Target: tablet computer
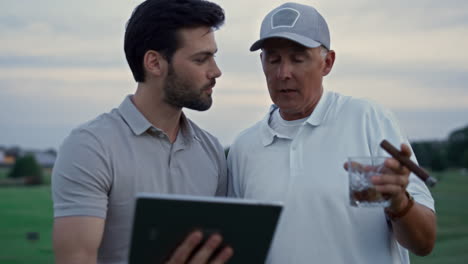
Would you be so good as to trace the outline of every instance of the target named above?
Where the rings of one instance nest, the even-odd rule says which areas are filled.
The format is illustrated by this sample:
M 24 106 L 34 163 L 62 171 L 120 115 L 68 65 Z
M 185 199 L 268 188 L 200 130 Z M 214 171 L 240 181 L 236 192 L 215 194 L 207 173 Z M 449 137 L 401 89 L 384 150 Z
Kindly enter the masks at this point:
M 223 238 L 223 244 L 231 246 L 234 250 L 234 254 L 228 263 L 264 263 L 282 210 L 282 204 L 230 198 L 189 196 L 181 195 L 166 195 L 143 193 L 137 195 L 132 231 L 129 259 L 129 264 L 154 264 L 165 263 L 177 247 L 186 237 L 190 233 L 195 230 L 203 231 L 205 240 L 213 233 L 219 233 Z

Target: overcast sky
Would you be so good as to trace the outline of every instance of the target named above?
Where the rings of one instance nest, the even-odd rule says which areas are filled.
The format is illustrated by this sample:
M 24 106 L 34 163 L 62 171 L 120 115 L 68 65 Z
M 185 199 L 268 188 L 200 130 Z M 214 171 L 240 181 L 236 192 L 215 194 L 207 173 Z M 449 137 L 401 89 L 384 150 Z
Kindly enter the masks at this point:
M 128 0 L 92 0 L 70 1 L 48 0 L 0 1 L 0 145 L 9 146 L 17 145 L 28 148 L 57 148 L 74 127 L 118 106 L 126 95 L 134 92 L 137 84 L 133 80 L 123 52 L 123 37 L 126 22 L 135 6 L 142 1 Z M 318 0 L 314 1 L 297 1 L 315 6 L 327 21 L 331 32 L 331 45 L 337 54 L 335 67 L 324 83 L 325 89 L 359 97 L 367 97 L 382 104 L 395 112 L 410 140 L 445 139 L 450 131 L 468 125 L 468 1 L 460 0 L 395 0 L 391 1 L 359 0 L 348 1 L 336 0 Z M 185 111 L 198 124 L 218 137 L 225 146 L 229 145 L 239 132 L 263 118 L 270 104 L 269 98 L 260 64 L 258 52 L 252 53 L 247 50 L 258 37 L 260 24 L 267 12 L 286 1 L 217 0 L 226 12 L 226 23 L 216 34 L 219 51 L 217 61 L 223 73 L 214 90 L 214 106 L 206 112 Z

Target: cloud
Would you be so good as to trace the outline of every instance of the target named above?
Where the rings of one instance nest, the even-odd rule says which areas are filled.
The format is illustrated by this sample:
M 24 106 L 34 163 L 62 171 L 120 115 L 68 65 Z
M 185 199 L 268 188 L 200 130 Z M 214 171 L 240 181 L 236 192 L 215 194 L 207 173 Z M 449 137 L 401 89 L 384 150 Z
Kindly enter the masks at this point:
M 123 37 L 126 22 L 135 6 L 142 1 L 130 0 L 82 0 L 70 6 L 70 2 L 53 0 L 33 1 L 0 1 L 0 112 L 2 137 L 0 144 L 24 144 L 33 147 L 56 147 L 73 127 L 117 106 L 126 95 L 134 91 L 135 85 L 123 53 Z M 444 136 L 453 127 L 461 125 L 466 118 L 468 101 L 468 51 L 468 1 L 460 0 L 437 1 L 433 0 L 392 1 L 355 0 L 351 1 L 324 0 L 313 2 L 327 20 L 332 33 L 332 47 L 337 51 L 337 61 L 332 74 L 325 79 L 325 88 L 360 97 L 367 97 L 385 105 L 397 113 L 411 138 L 431 138 Z M 216 34 L 219 51 L 216 59 L 223 72 L 214 91 L 214 106 L 206 112 L 187 111 L 188 115 L 202 126 L 219 137 L 225 145 L 230 144 L 237 133 L 264 117 L 270 102 L 259 59 L 259 52 L 249 52 L 250 45 L 258 39 L 260 23 L 268 11 L 286 1 L 217 0 L 226 12 L 226 23 Z M 30 131 L 37 135 L 31 140 Z M 300 0 L 302 4 L 311 0 Z
M 123 41 L 121 36 L 108 34 L 110 35 L 103 34 L 96 36 L 89 34 L 78 34 L 72 31 L 68 32 L 59 32 L 53 28 L 52 24 L 45 22 L 28 22 L 25 26 L 20 29 L 14 29 L 10 28 L 6 29 L 6 25 L 0 28 L 2 47 L 0 51 L 0 55 L 5 56 L 29 56 L 33 57 L 38 56 L 79 56 L 83 55 L 92 56 L 107 56 L 111 57 L 121 53 L 123 45 Z M 107 30 L 103 29 L 104 33 Z
M 468 44 L 468 29 L 466 25 L 445 29 L 429 29 L 424 31 L 404 32 L 391 34 L 387 32 L 380 31 L 355 33 L 347 35 L 343 34 L 339 35 L 335 43 L 335 47 L 342 57 L 350 56 L 368 61 L 373 61 L 377 64 L 388 64 L 401 65 L 406 68 L 408 64 L 413 66 L 424 65 L 428 68 L 439 68 L 443 67 L 447 69 L 460 70 L 458 69 L 468 70 L 468 66 L 466 62 L 468 59 L 468 53 L 463 51 Z
M 467 126 L 468 106 L 462 108 L 451 110 L 396 110 L 395 113 L 400 122 L 403 126 L 404 130 L 410 141 L 429 140 L 443 140 L 448 138 L 449 134 L 457 129 Z
M 58 68 L 50 67 L 43 68 L 27 67 L 3 68 L 0 72 L 0 80 L 15 80 L 19 81 L 32 80 L 45 80 L 43 81 L 52 80 L 58 80 L 71 83 L 76 82 L 103 81 L 110 81 L 108 82 L 117 81 L 127 82 L 132 79 L 130 70 L 123 66 L 119 67 L 56 67 Z
M 89 56 L 57 56 L 56 54 L 48 56 L 37 55 L 29 56 L 23 54 L 19 55 L 8 55 L 0 56 L 0 68 L 38 68 L 109 68 L 115 68 L 116 66 L 127 67 L 126 62 L 122 56 L 114 56 L 100 57 L 88 55 Z

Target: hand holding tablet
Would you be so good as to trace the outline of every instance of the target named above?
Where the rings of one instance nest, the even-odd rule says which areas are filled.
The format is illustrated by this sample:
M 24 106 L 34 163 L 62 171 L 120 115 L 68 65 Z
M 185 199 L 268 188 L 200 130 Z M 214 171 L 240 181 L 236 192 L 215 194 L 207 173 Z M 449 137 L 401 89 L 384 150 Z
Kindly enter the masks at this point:
M 230 198 L 204 197 L 173 195 L 139 194 L 136 203 L 130 251 L 129 264 L 185 263 L 188 259 L 192 263 L 204 263 L 208 261 L 216 263 L 223 263 L 228 260 L 232 263 L 264 263 L 271 243 L 282 208 L 281 204 Z
M 174 252 L 166 264 L 179 264 L 186 263 L 190 259 L 192 264 L 200 264 L 207 263 L 210 259 L 212 264 L 222 264 L 229 260 L 233 254 L 233 249 L 229 246 L 223 246 L 221 243 L 223 238 L 218 234 L 213 234 L 205 241 L 202 232 L 198 231 L 190 233 L 184 241 Z

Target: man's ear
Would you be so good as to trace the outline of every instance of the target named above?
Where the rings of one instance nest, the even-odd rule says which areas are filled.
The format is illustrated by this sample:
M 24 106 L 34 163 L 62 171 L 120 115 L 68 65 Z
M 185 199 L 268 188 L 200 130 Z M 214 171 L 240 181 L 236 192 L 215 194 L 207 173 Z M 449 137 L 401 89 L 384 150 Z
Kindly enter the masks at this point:
M 260 59 L 263 65 L 263 62 L 265 58 L 266 55 L 264 51 L 262 49 L 259 55 Z
M 265 54 L 264 53 L 262 50 L 261 53 L 259 55 L 260 58 L 263 71 L 265 72 L 264 59 Z
M 152 50 L 148 50 L 145 54 L 143 60 L 143 64 L 145 72 L 150 75 L 155 76 L 157 77 L 162 76 L 167 72 L 168 63 L 165 57 L 160 53 L 156 51 Z
M 325 66 L 323 69 L 323 76 L 324 76 L 328 75 L 331 71 L 333 67 L 335 60 L 336 55 L 334 51 L 332 50 L 330 50 L 327 54 L 324 60 L 325 60 Z

